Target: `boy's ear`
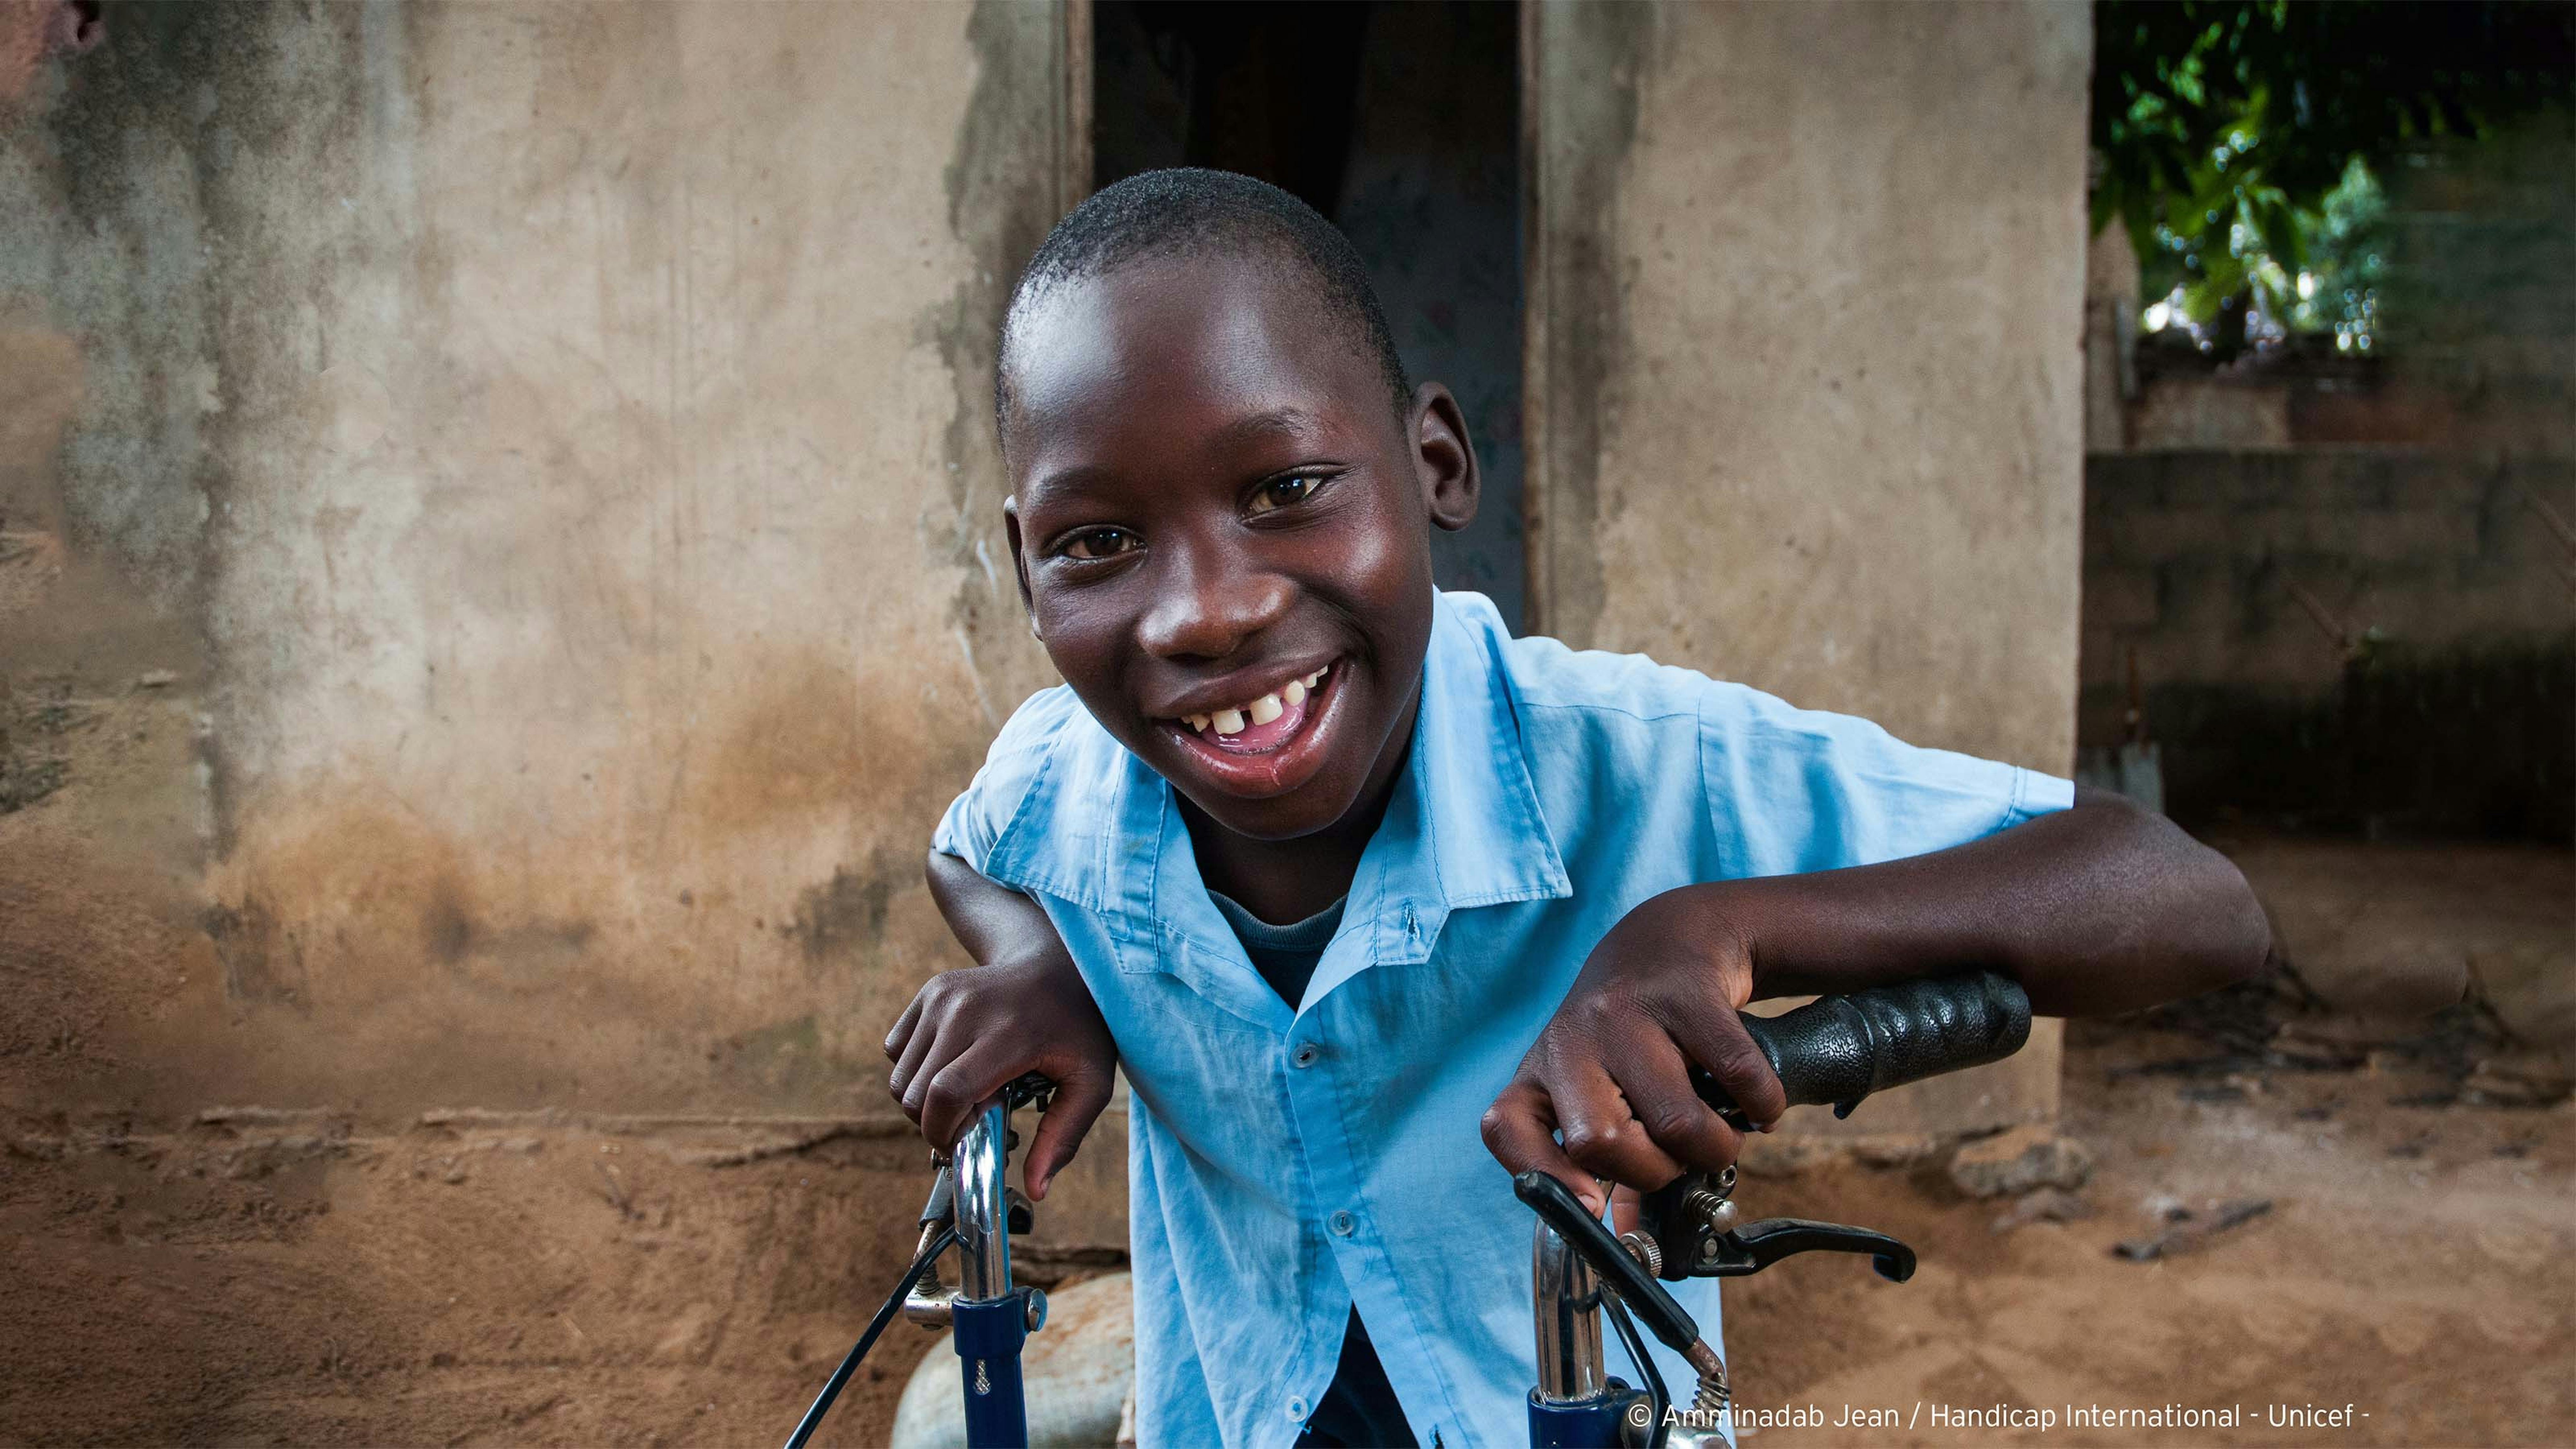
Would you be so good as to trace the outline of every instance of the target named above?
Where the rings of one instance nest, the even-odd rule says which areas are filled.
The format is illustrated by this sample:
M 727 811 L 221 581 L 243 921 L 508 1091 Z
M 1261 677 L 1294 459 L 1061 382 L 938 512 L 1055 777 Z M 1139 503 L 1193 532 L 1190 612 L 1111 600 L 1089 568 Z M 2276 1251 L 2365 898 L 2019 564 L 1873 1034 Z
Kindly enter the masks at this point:
M 1003 503 L 1007 539 L 1012 561 L 1015 581 L 1033 637 L 1043 638 L 1035 613 L 1024 554 L 1021 528 L 1016 513 L 1016 498 L 1006 497 Z
M 1416 389 L 1411 417 L 1416 466 L 1430 520 L 1438 527 L 1453 532 L 1466 528 L 1475 516 L 1480 496 L 1480 473 L 1461 409 L 1448 388 L 1436 382 L 1425 382 Z

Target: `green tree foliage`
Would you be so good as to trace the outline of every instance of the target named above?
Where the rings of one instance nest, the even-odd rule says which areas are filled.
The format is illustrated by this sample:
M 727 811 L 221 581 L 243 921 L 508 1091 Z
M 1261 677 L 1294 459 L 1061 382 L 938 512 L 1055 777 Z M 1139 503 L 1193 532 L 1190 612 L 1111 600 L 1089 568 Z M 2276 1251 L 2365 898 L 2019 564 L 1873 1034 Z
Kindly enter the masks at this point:
M 2241 347 L 2248 305 L 2297 324 L 2366 326 L 2379 259 L 2373 246 L 2379 193 L 2373 176 L 2407 148 L 2442 136 L 2477 136 L 2568 96 L 2576 74 L 2576 6 L 2555 0 L 2445 0 L 2438 4 L 2378 0 L 2097 0 L 2091 140 L 2101 160 L 2093 197 L 2094 226 L 2120 218 L 2135 242 L 2151 295 L 2180 284 L 2185 315 L 2215 329 L 2223 352 Z M 2295 288 L 2314 250 L 2320 255 L 2305 298 Z

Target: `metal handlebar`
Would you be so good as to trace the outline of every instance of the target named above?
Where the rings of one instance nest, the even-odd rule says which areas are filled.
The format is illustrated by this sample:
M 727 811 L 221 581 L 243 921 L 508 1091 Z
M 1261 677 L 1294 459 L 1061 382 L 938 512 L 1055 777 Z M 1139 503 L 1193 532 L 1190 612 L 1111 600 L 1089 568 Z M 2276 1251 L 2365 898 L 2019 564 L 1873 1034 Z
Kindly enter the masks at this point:
M 789 1439 L 789 1449 L 801 1449 L 898 1304 L 905 1318 L 928 1328 L 952 1327 L 959 1368 L 968 1449 L 1026 1449 L 1028 1438 L 1020 1354 L 1027 1335 L 1043 1327 L 1047 1307 L 1043 1292 L 1012 1284 L 1009 1237 L 1030 1228 L 1032 1212 L 1005 1184 L 1013 1140 L 1008 1117 L 1018 1106 L 1046 1099 L 1052 1084 L 1034 1075 L 1017 1080 L 971 1122 L 939 1169 L 921 1217 L 922 1241 L 911 1269 Z M 957 1247 L 959 1284 L 952 1289 L 939 1285 L 934 1261 L 951 1242 Z
M 952 1159 L 955 1171 L 955 1218 L 960 1279 L 956 1297 L 963 1302 L 986 1302 L 1008 1296 L 1012 1288 L 1008 1238 L 1009 1203 L 1006 1184 L 1009 1137 L 1007 1109 L 998 1101 L 979 1115 L 961 1138 Z
M 1533 1241 L 1533 1304 L 1537 1342 L 1537 1397 L 1545 1403 L 1564 1404 L 1591 1400 L 1601 1395 L 1606 1383 L 1600 1317 L 1601 1292 L 1598 1279 L 1588 1260 L 1543 1221 Z M 1562 1185 L 1541 1176 L 1545 1182 L 1563 1192 Z

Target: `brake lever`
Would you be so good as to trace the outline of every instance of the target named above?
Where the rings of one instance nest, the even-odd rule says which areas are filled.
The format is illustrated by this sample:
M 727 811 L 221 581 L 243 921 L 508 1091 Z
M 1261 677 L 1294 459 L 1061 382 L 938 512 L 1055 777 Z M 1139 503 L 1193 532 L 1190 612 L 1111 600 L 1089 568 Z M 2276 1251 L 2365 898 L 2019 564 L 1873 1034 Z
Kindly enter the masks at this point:
M 1653 1272 L 1663 1280 L 1747 1276 L 1797 1253 L 1817 1251 L 1868 1254 L 1880 1276 L 1901 1284 L 1911 1278 L 1917 1263 L 1913 1251 L 1901 1241 L 1867 1228 L 1793 1218 L 1770 1219 L 1739 1225 L 1737 1208 L 1731 1197 L 1735 1173 L 1730 1169 L 1716 1176 L 1691 1172 L 1640 1198 L 1638 1235 L 1653 1244 Z
M 1865 1228 L 1802 1219 L 1784 1218 L 1758 1221 L 1711 1237 L 1715 1252 L 1704 1248 L 1689 1268 L 1690 1277 L 1729 1277 L 1750 1275 L 1792 1255 L 1807 1252 L 1837 1252 L 1869 1255 L 1879 1276 L 1896 1283 L 1908 1282 L 1916 1268 L 1914 1251 L 1899 1240 Z

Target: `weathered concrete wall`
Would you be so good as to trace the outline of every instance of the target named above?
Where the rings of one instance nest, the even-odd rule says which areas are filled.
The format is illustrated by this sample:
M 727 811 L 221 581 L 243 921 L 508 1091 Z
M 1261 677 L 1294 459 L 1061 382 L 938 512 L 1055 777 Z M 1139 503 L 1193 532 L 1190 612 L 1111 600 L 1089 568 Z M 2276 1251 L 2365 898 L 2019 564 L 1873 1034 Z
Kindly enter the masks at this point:
M 1533 627 L 1584 645 L 1638 651 L 1752 683 L 1801 704 L 1873 716 L 1903 737 L 2064 773 L 2072 767 L 2082 426 L 2085 247 L 2083 131 L 2091 47 L 2088 11 L 2066 5 L 1542 5 L 1530 34 L 1536 181 L 1530 358 Z M 1918 1121 L 1950 1127 L 2054 1110 L 2056 1053 L 2050 1036 L 2005 1071 L 1949 1083 L 1913 1110 Z M 1902 1130 L 1906 1109 L 1873 1106 L 1874 1131 Z
M 77 828 L 112 797 L 152 816 L 158 898 L 205 924 L 206 959 L 152 1027 L 155 1100 L 691 1110 L 853 1107 L 891 1013 L 947 948 L 919 880 L 920 840 L 1001 715 L 1048 676 L 1000 573 L 986 367 L 1002 289 L 1055 213 L 1056 29 L 1044 8 L 180 8 L 137 14 L 9 144 L 0 285 L 13 314 L 12 369 L 42 401 L 11 430 L 9 675 L 24 702 L 60 694 L 99 719 L 147 718 L 154 765 L 111 774 L 73 743 L 60 792 L 8 821 L 14 859 L 65 892 L 101 894 L 96 850 L 133 850 L 136 831 Z M 12 916 L 19 950 L 44 946 L 45 916 Z
M 710 1438 L 781 1431 L 860 1290 L 906 1248 L 923 1155 L 889 1124 L 878 1041 L 919 979 L 959 960 L 919 883 L 925 833 L 1011 706 L 1050 677 L 1003 574 L 987 369 L 1004 289 L 1063 204 L 1062 19 L 1054 6 L 547 5 L 118 5 L 94 54 L 18 67 L 0 119 L 0 1125 L 1 1275 L 43 1307 L 7 1328 L 15 1384 L 0 1436 L 434 1438 L 427 1420 L 281 1418 L 261 1366 L 127 1402 L 133 1355 L 192 1364 L 241 1334 L 282 1345 L 284 1375 L 437 1368 L 462 1403 L 495 1367 L 683 1359 L 788 1381 L 695 1426 Z M 187 1287 L 101 1321 L 76 1285 L 132 1278 Z M 244 1272 L 300 1285 L 274 1302 L 231 1285 Z M 645 1272 L 667 1243 L 686 1243 L 685 1272 Z M 788 1167 L 728 1177 L 709 1165 L 774 1157 Z

